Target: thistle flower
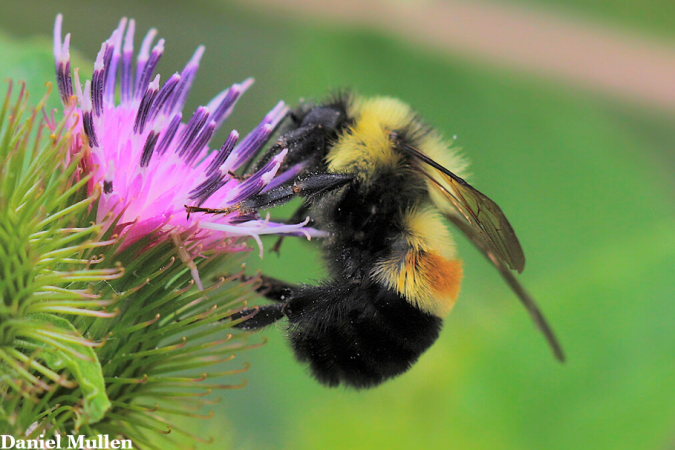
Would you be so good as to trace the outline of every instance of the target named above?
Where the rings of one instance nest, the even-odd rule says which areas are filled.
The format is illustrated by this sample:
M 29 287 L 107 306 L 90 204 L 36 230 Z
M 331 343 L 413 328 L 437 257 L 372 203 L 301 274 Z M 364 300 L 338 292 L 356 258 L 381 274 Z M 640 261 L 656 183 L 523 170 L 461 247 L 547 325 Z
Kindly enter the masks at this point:
M 221 381 L 248 369 L 248 365 L 233 361 L 237 353 L 261 345 L 247 342 L 247 335 L 233 327 L 248 317 L 227 320 L 253 298 L 260 283 L 259 277 L 243 278 L 241 269 L 232 270 L 232 254 L 220 253 L 195 261 L 205 275 L 217 270 L 227 274 L 210 278 L 205 290 L 196 291 L 191 274 L 178 258 L 192 230 L 170 231 L 169 236 L 148 247 L 142 240 L 122 251 L 123 238 L 113 234 L 114 229 L 94 222 L 101 191 L 86 192 L 93 172 L 85 175 L 81 165 L 88 151 L 70 152 L 79 135 L 65 124 L 78 125 L 69 115 L 56 124 L 42 112 L 46 97 L 25 120 L 28 96 L 23 86 L 12 103 L 12 83 L 0 108 L 0 323 L 0 433 L 20 439 L 52 438 L 56 433 L 91 437 L 101 434 L 133 440 L 134 448 L 164 448 L 182 434 L 191 440 L 205 441 L 174 421 L 175 417 L 206 419 L 214 415 L 200 410 L 216 402 L 208 396 L 212 390 L 240 389 L 246 383 Z
M 320 236 L 322 232 L 304 227 L 307 222 L 291 225 L 273 223 L 254 214 L 233 213 L 190 222 L 185 213 L 185 204 L 212 208 L 226 208 L 293 178 L 302 167 L 296 167 L 277 175 L 287 150 L 276 155 L 259 171 L 242 180 L 234 172 L 256 156 L 289 110 L 280 101 L 253 131 L 241 140 L 234 130 L 218 151 L 209 151 L 208 145 L 213 135 L 232 112 L 239 98 L 253 83 L 253 79 L 234 84 L 217 95 L 205 106 L 200 106 L 184 124 L 182 111 L 205 48 L 199 47 L 182 71 L 171 76 L 160 87 L 160 75 L 153 76 L 154 70 L 164 51 L 164 39 L 152 46 L 157 30 L 150 30 L 143 41 L 134 66 L 133 59 L 134 20 L 122 19 L 110 38 L 103 43 L 96 59 L 92 79 L 81 87 L 77 69 L 71 79 L 69 47 L 70 34 L 61 40 L 62 16 L 58 15 L 54 31 L 54 51 L 59 92 L 65 109 L 72 108 L 71 97 L 76 95 L 78 123 L 74 125 L 81 135 L 74 145 L 89 144 L 92 153 L 86 165 L 94 174 L 88 190 L 102 189 L 97 214 L 98 223 L 118 217 L 117 232 L 125 236 L 121 249 L 156 231 L 195 230 L 186 244 L 193 256 L 205 251 L 230 252 L 241 248 L 223 239 L 250 236 L 256 240 L 262 253 L 259 236 L 265 234 Z M 116 103 L 115 94 L 118 83 L 120 102 Z
M 133 71 L 132 61 L 134 22 L 124 20 L 98 53 L 92 79 L 82 87 L 76 70 L 71 76 L 68 35 L 61 40 L 61 16 L 56 20 L 54 48 L 58 88 L 65 111 L 60 120 L 43 113 L 43 101 L 27 120 L 20 122 L 27 103 L 23 90 L 12 108 L 9 93 L 0 111 L 0 366 L 0 433 L 31 439 L 43 435 L 48 440 L 56 433 L 89 436 L 100 434 L 132 439 L 136 448 L 167 448 L 159 439 L 173 433 L 203 441 L 173 421 L 172 417 L 209 418 L 200 409 L 214 402 L 206 397 L 212 390 L 242 387 L 243 383 L 222 383 L 221 379 L 245 371 L 248 365 L 225 366 L 237 352 L 259 345 L 233 326 L 248 318 L 228 319 L 256 295 L 260 277 L 244 277 L 231 254 L 246 248 L 244 237 L 270 233 L 311 236 L 322 234 L 301 224 L 274 224 L 253 214 L 240 212 L 188 222 L 183 205 L 225 208 L 293 178 L 300 168 L 277 174 L 286 151 L 273 156 L 261 170 L 242 179 L 233 174 L 262 148 L 286 113 L 284 103 L 278 104 L 249 135 L 240 141 L 234 131 L 219 150 L 210 152 L 207 146 L 214 132 L 230 114 L 238 98 L 252 84 L 250 80 L 229 87 L 182 124 L 181 111 L 204 49 L 200 47 L 182 72 L 171 77 L 161 86 L 153 71 L 162 52 L 163 40 L 150 50 L 156 32 L 151 31 L 144 41 Z M 196 291 L 197 267 L 208 282 Z M 35 125 L 41 111 L 44 123 Z M 114 90 L 119 83 L 119 105 Z

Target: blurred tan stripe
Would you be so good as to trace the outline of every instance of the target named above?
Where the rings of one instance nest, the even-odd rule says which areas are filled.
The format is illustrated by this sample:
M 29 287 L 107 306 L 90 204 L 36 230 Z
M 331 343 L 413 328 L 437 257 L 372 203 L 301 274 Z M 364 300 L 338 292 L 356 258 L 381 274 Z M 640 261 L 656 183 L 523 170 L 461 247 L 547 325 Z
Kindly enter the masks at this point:
M 538 10 L 488 2 L 449 0 L 439 1 L 333 0 L 323 1 L 301 0 L 238 0 L 241 4 L 266 8 L 271 13 L 280 13 L 288 17 L 306 17 L 333 22 L 365 25 L 385 30 L 443 51 L 448 51 L 557 79 L 648 105 L 675 111 L 675 46 L 634 34 L 626 30 L 615 29 Z

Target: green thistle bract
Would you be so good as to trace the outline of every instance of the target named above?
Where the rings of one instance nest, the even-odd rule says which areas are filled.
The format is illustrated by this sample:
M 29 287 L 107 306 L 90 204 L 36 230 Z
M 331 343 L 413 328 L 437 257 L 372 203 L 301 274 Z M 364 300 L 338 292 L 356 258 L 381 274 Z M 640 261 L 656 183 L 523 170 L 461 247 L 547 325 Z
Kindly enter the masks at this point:
M 320 236 L 324 233 L 303 225 L 273 224 L 256 213 L 238 211 L 219 217 L 186 218 L 185 203 L 233 204 L 291 179 L 299 168 L 276 174 L 287 151 L 274 156 L 261 170 L 242 180 L 231 173 L 261 150 L 287 112 L 282 102 L 237 146 L 238 133 L 233 132 L 219 151 L 209 151 L 208 142 L 251 81 L 229 87 L 205 107 L 199 107 L 188 124 L 181 124 L 181 110 L 202 53 L 201 47 L 180 75 L 173 75 L 160 90 L 158 76 L 150 80 L 163 47 L 163 40 L 149 53 L 154 30 L 146 36 L 136 63 L 136 80 L 131 77 L 134 22 L 123 19 L 96 59 L 93 77 L 82 90 L 76 70 L 71 80 L 69 34 L 61 40 L 61 16 L 56 19 L 54 48 L 57 84 L 64 110 L 58 123 L 44 111 L 46 97 L 30 111 L 24 86 L 13 96 L 11 83 L 0 112 L 0 417 L 0 432 L 21 439 L 51 439 L 56 435 L 107 436 L 111 439 L 132 439 L 135 448 L 163 448 L 179 434 L 190 440 L 204 440 L 173 423 L 179 417 L 209 418 L 211 414 L 201 408 L 215 400 L 208 398 L 210 391 L 244 386 L 237 377 L 231 383 L 227 377 L 247 370 L 245 363 L 229 363 L 237 352 L 260 345 L 246 341 L 247 334 L 232 327 L 249 317 L 223 321 L 241 310 L 259 287 L 259 277 L 245 277 L 238 267 L 248 236 L 259 243 L 261 234 Z M 120 103 L 115 100 L 118 71 Z
M 83 168 L 85 147 L 80 153 L 72 154 L 71 116 L 63 118 L 57 126 L 42 112 L 46 97 L 28 114 L 28 95 L 23 87 L 13 97 L 11 84 L 0 112 L 0 391 L 0 433 L 23 439 L 50 439 L 56 434 L 80 434 L 90 437 L 100 434 L 134 441 L 135 448 L 166 448 L 165 438 L 172 440 L 178 433 L 200 440 L 172 422 L 177 416 L 211 417 L 202 407 L 215 401 L 206 397 L 214 390 L 242 387 L 241 379 L 229 383 L 225 377 L 247 370 L 244 363 L 221 366 L 239 351 L 259 345 L 246 342 L 246 335 L 231 328 L 240 321 L 223 321 L 254 295 L 259 282 L 255 277 L 244 282 L 239 274 L 216 277 L 212 268 L 233 269 L 239 262 L 233 254 L 221 253 L 193 260 L 206 281 L 204 290 L 197 289 L 185 258 L 195 249 L 184 248 L 191 231 L 155 231 L 120 250 L 123 239 L 113 233 L 115 225 L 96 223 L 96 205 L 101 195 L 98 189 L 88 193 L 89 176 Z
M 23 85 L 13 103 L 11 83 L 0 113 L 0 294 L 0 357 L 3 403 L 0 411 L 2 432 L 16 434 L 34 422 L 36 413 L 46 412 L 45 393 L 80 387 L 84 400 L 80 407 L 94 421 L 110 406 L 104 392 L 103 377 L 90 376 L 83 384 L 85 375 L 101 373 L 92 348 L 96 344 L 84 338 L 61 314 L 105 317 L 111 315 L 104 310 L 109 302 L 96 296 L 86 285 L 120 278 L 125 271 L 118 265 L 99 266 L 100 260 L 87 256 L 108 243 L 101 239 L 102 227 L 91 224 L 81 226 L 73 219 L 88 215 L 87 211 L 98 196 L 83 196 L 82 189 L 89 179 L 77 173 L 79 155 L 70 155 L 68 147 L 70 132 L 62 126 L 50 131 L 43 119 L 37 124 L 46 96 L 24 121 L 29 98 Z

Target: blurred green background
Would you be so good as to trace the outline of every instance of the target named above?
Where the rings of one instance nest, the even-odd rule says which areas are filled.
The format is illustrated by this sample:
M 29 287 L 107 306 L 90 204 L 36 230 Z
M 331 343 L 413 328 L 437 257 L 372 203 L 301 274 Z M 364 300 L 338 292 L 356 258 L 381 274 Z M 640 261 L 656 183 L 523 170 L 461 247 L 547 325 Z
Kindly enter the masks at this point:
M 27 79 L 36 99 L 44 81 L 53 79 L 50 38 L 55 13 L 64 13 L 64 31 L 73 33 L 72 47 L 89 62 L 122 16 L 135 17 L 139 33 L 156 26 L 168 44 L 158 71 L 164 79 L 182 67 L 198 44 L 206 44 L 207 51 L 187 108 L 189 112 L 225 87 L 252 75 L 257 80 L 216 140 L 220 143 L 230 128 L 247 131 L 281 98 L 292 104 L 300 98 L 320 98 L 335 88 L 350 87 L 364 95 L 385 94 L 404 99 L 448 136 L 454 136 L 472 162 L 473 184 L 501 204 L 518 232 L 529 262 L 521 278 L 538 300 L 561 339 L 570 360 L 564 366 L 556 363 L 526 314 L 493 269 L 467 243 L 458 239 L 465 262 L 465 280 L 459 302 L 447 321 L 438 343 L 407 374 L 374 390 L 358 392 L 322 388 L 295 361 L 284 340 L 282 325 L 264 332 L 270 343 L 243 356 L 252 363 L 246 390 L 225 392 L 212 420 L 189 421 L 191 431 L 215 436 L 212 448 L 259 449 L 675 449 L 675 115 L 531 76 L 411 44 L 395 34 L 323 20 L 314 21 L 216 1 L 128 1 L 109 2 L 26 0 L 0 3 L 0 75 Z M 675 44 L 675 10 L 671 1 L 532 1 L 531 5 L 621 27 L 628 32 L 643 31 L 669 45 Z M 248 265 L 289 280 L 308 283 L 325 275 L 315 244 L 288 240 L 281 255 L 267 254 L 260 264 L 252 252 Z

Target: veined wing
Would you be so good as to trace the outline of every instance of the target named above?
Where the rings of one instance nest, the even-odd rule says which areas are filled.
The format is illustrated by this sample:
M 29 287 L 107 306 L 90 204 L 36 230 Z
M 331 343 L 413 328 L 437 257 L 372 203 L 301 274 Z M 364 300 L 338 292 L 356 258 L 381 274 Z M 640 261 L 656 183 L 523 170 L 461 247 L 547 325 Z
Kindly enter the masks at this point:
M 489 198 L 473 187 L 464 180 L 436 162 L 423 153 L 411 146 L 401 142 L 401 149 L 424 166 L 418 164 L 419 171 L 432 180 L 432 184 L 440 187 L 442 195 L 460 212 L 477 236 L 493 255 L 500 259 L 509 268 L 521 273 L 524 268 L 525 262 L 524 254 L 515 232 L 499 206 Z

